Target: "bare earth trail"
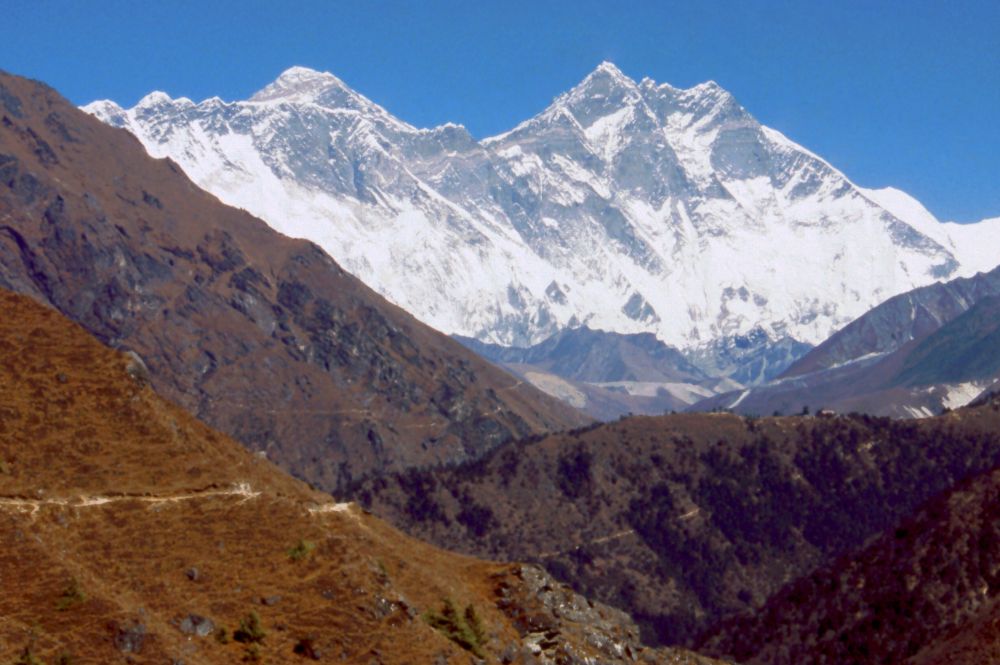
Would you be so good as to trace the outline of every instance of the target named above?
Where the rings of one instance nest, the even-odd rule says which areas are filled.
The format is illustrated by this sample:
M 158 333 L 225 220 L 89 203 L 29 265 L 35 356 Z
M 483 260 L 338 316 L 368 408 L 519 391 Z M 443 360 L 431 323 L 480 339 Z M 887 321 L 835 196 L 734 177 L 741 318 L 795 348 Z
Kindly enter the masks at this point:
M 603 544 L 609 542 L 621 539 L 634 534 L 634 529 L 627 529 L 609 535 L 595 538 L 578 544 L 568 550 L 544 552 L 538 555 L 538 558 L 545 559 L 563 555 L 575 549 L 586 546 Z M 685 521 L 695 518 L 700 512 L 700 508 L 695 508 L 677 518 L 678 521 Z
M 43 508 L 51 507 L 79 509 L 104 506 L 121 502 L 142 502 L 152 506 L 219 497 L 239 497 L 238 505 L 262 496 L 263 492 L 253 489 L 249 482 L 234 483 L 229 489 L 217 489 L 210 487 L 161 495 L 139 494 L 81 495 L 74 497 L 29 499 L 22 496 L 0 496 L 0 510 L 9 510 L 28 513 L 33 517 Z M 306 510 L 310 515 L 332 513 L 352 513 L 352 503 L 325 503 L 319 505 L 307 507 Z

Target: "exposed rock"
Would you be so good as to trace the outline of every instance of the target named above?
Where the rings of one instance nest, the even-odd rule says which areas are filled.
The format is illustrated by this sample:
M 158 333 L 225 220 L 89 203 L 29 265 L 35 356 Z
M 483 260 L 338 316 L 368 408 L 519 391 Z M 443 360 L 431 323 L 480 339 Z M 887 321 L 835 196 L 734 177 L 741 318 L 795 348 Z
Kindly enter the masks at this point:
M 194 614 L 190 614 L 179 621 L 178 627 L 181 632 L 187 635 L 192 635 L 200 637 L 206 637 L 212 634 L 215 630 L 215 623 L 209 618 Z
M 141 385 L 147 385 L 150 381 L 150 377 L 149 370 L 139 354 L 134 351 L 130 350 L 125 353 L 127 359 L 126 370 L 127 374 L 135 381 Z
M 625 612 L 602 604 L 589 601 L 557 581 L 538 566 L 521 565 L 495 576 L 496 604 L 511 620 L 521 635 L 521 648 L 510 646 L 503 652 L 503 662 L 527 662 L 542 665 L 611 665 L 633 663 L 639 660 L 646 663 L 707 663 L 715 662 L 680 649 L 650 649 L 641 644 L 638 627 Z
M 136 654 L 141 653 L 145 642 L 147 638 L 147 630 L 144 624 L 134 620 L 125 623 L 113 622 L 111 626 L 114 644 L 117 649 L 123 653 L 132 654 Z

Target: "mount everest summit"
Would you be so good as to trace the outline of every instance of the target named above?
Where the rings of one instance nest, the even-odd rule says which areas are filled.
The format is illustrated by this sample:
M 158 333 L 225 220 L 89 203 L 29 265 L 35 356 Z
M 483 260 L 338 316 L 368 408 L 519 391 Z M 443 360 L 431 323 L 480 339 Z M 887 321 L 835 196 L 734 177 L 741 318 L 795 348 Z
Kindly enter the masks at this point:
M 845 324 L 891 296 L 939 280 L 965 276 L 995 267 L 1000 241 L 1000 218 L 975 225 L 943 224 L 902 191 L 861 189 L 825 161 L 758 121 L 714 81 L 683 89 L 645 79 L 637 83 L 605 62 L 573 89 L 555 99 L 547 109 L 504 134 L 477 141 L 459 124 L 418 130 L 327 74 L 295 66 L 246 101 L 226 102 L 214 97 L 199 103 L 154 91 L 128 111 L 109 101 L 92 102 L 85 110 L 136 135 L 152 156 L 174 159 L 194 181 L 229 204 L 247 209 L 285 234 L 313 240 L 365 282 L 436 329 L 493 343 L 527 347 L 566 327 L 584 326 L 622 333 L 650 332 L 721 374 L 734 371 L 731 357 L 742 344 L 780 348 L 774 373 Z

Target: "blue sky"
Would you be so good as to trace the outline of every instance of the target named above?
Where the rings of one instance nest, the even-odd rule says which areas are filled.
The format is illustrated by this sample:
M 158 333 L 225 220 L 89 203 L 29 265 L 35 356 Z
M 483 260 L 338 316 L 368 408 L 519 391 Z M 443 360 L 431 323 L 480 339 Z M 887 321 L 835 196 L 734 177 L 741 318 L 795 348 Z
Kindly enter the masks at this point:
M 573 86 L 604 59 L 613 61 L 627 74 L 685 87 L 712 78 L 732 92 L 751 113 L 822 156 L 863 186 L 896 186 L 914 195 L 940 218 L 967 221 L 1000 215 L 1000 0 L 968 0 L 955 2 L 820 0 L 757 2 L 632 2 L 481 0 L 426 2 L 263 2 L 255 1 L 93 2 L 6 0 L 0 30 L 0 68 L 46 81 L 78 104 L 105 97 L 130 106 L 149 90 L 162 89 L 174 96 L 244 98 L 295 63 L 331 72 L 399 117 L 420 127 L 459 121 L 480 137 L 498 133 L 543 109 L 558 94 Z

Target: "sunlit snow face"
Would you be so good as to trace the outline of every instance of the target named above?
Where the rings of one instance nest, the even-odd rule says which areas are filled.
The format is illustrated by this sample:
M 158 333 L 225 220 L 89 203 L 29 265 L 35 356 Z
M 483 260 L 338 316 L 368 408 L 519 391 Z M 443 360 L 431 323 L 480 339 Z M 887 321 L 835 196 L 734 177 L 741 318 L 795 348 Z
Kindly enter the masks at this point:
M 884 298 L 934 280 L 974 272 L 993 259 L 962 229 L 940 224 L 908 197 L 859 189 L 825 161 L 758 122 L 727 92 L 712 82 L 684 90 L 646 80 L 638 85 L 607 62 L 540 114 L 505 134 L 476 142 L 457 124 L 426 130 L 407 125 L 328 74 L 295 67 L 246 102 L 172 100 L 158 92 L 127 112 L 108 102 L 87 107 L 93 114 L 135 133 L 154 156 L 171 156 L 199 184 L 226 201 L 255 213 L 283 232 L 315 241 L 372 287 L 438 329 L 507 344 L 531 344 L 568 325 L 582 325 L 628 333 L 648 331 L 683 349 L 712 348 L 720 341 L 762 330 L 766 338 L 816 343 Z M 1000 246 L 1000 220 L 991 227 Z

